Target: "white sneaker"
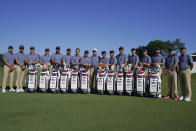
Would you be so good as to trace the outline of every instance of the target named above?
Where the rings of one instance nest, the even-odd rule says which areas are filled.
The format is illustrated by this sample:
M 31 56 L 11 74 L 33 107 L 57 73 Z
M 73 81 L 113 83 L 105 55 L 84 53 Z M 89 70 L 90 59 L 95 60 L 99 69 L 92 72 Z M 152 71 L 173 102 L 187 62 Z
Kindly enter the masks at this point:
M 17 91 L 16 90 L 12 88 L 8 91 L 13 92 Z
M 188 102 L 192 101 L 190 100 L 192 99 L 188 97 L 187 96 L 184 100 Z
M 16 89 L 16 93 L 19 93 L 20 91 L 20 89 Z
M 182 101 L 183 99 L 184 101 L 184 97 L 182 96 L 178 99 Z
M 162 97 L 160 93 L 158 96 L 158 98 L 161 98 Z
M 2 93 L 6 93 L 6 89 L 2 89 Z
M 19 92 L 24 92 L 23 88 L 18 89 L 21 91 Z

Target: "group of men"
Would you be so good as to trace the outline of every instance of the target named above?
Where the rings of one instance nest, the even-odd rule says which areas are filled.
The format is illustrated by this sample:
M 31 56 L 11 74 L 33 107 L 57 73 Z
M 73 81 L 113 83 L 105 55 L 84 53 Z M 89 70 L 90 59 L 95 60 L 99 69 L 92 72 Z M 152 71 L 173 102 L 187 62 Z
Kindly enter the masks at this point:
M 19 52 L 15 54 L 13 52 L 13 46 L 8 46 L 8 52 L 4 54 L 3 58 L 4 64 L 4 72 L 2 88 L 2 93 L 6 93 L 6 84 L 8 75 L 10 75 L 10 91 L 15 92 L 24 92 L 23 87 L 23 81 L 26 68 L 25 64 L 35 64 L 39 63 L 42 65 L 48 65 L 55 64 L 61 65 L 65 63 L 67 67 L 71 68 L 74 66 L 81 65 L 89 70 L 90 86 L 92 90 L 96 78 L 97 72 L 97 66 L 103 66 L 107 65 L 112 66 L 112 65 L 117 66 L 117 65 L 124 68 L 129 64 L 133 65 L 132 66 L 132 70 L 135 71 L 137 66 L 142 66 L 145 72 L 146 76 L 148 75 L 148 68 L 151 66 L 160 66 L 159 75 L 161 76 L 163 68 L 167 73 L 169 93 L 164 97 L 167 99 L 171 98 L 172 94 L 173 87 L 175 91 L 174 94 L 174 100 L 180 100 L 191 101 L 192 92 L 191 91 L 191 71 L 193 67 L 193 61 L 191 56 L 186 53 L 186 48 L 184 47 L 180 48 L 181 55 L 178 57 L 176 54 L 174 49 L 172 48 L 169 49 L 169 54 L 165 59 L 161 54 L 161 50 L 157 47 L 155 54 L 152 58 L 148 55 L 148 51 L 144 49 L 142 52 L 142 56 L 140 59 L 136 54 L 136 49 L 132 48 L 131 51 L 131 55 L 127 56 L 124 52 L 124 48 L 122 47 L 119 48 L 119 54 L 115 56 L 115 53 L 112 49 L 110 52 L 110 58 L 107 58 L 106 51 L 101 52 L 102 56 L 100 58 L 98 55 L 98 50 L 95 48 L 92 50 L 93 54 L 90 58 L 88 49 L 84 51 L 84 54 L 81 58 L 80 53 L 80 49 L 78 48 L 75 49 L 75 55 L 71 56 L 71 50 L 72 49 L 68 48 L 65 55 L 60 54 L 60 48 L 58 45 L 56 48 L 56 52 L 50 56 L 50 49 L 46 48 L 45 50 L 45 54 L 39 58 L 39 56 L 35 52 L 35 47 L 30 47 L 30 54 L 24 54 L 24 47 L 22 44 L 19 48 Z M 181 92 L 181 96 L 179 99 L 178 96 L 177 73 L 179 73 L 180 78 Z M 16 82 L 16 91 L 13 87 L 13 81 L 15 68 L 17 73 Z M 161 97 L 161 93 L 160 95 L 157 97 Z

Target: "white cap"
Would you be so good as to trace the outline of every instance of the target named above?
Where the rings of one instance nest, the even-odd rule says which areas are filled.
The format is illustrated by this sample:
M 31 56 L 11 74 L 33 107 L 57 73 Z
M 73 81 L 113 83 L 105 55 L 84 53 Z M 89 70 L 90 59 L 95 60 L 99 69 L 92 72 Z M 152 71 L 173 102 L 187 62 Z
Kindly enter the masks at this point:
M 98 50 L 96 48 L 92 48 L 94 49 L 92 50 L 97 52 Z

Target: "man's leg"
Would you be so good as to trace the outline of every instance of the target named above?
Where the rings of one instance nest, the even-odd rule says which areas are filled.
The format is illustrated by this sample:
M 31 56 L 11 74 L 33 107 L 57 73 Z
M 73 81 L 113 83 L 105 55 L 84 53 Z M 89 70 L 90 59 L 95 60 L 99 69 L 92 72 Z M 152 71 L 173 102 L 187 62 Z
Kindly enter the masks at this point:
M 10 74 L 10 89 L 13 89 L 13 82 L 15 70 L 14 70 L 8 74 Z
M 18 66 L 16 66 L 17 77 L 16 78 L 16 83 L 17 91 L 20 87 L 20 85 L 21 73 L 22 71 L 20 67 Z
M 178 92 L 177 83 L 177 75 L 176 71 L 171 72 L 173 73 L 173 85 L 175 96 L 178 96 Z
M 20 83 L 20 89 L 23 89 L 23 82 L 24 78 L 25 70 L 21 72 Z
M 168 86 L 168 96 L 170 96 L 171 98 L 172 92 L 172 74 L 167 74 Z
M 181 92 L 181 96 L 185 97 L 185 86 L 184 88 L 185 84 L 184 79 L 184 75 L 183 71 L 180 71 L 180 78 Z
M 4 67 L 4 74 L 3 79 L 2 88 L 3 90 L 6 89 L 7 79 L 9 71 L 9 66 L 8 68 L 5 64 Z
M 184 74 L 185 72 L 184 76 L 185 74 L 185 89 L 186 93 L 185 91 L 185 97 L 191 98 L 192 97 L 191 84 L 191 74 L 190 69 L 186 70 L 185 70 Z

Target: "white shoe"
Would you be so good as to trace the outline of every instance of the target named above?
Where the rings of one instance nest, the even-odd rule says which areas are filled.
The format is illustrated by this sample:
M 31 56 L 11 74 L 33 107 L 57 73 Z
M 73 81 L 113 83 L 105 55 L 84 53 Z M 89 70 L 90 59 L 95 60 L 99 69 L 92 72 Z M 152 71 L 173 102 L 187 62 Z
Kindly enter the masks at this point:
M 16 93 L 19 93 L 20 91 L 20 89 L 16 89 Z
M 13 92 L 17 91 L 16 90 L 12 88 L 8 91 Z
M 158 96 L 158 98 L 161 98 L 162 97 L 160 93 Z
M 182 101 L 183 99 L 184 101 L 184 97 L 182 96 L 178 99 Z
M 6 89 L 2 89 L 2 93 L 6 93 Z
M 21 91 L 19 92 L 24 92 L 23 88 L 18 89 Z
M 190 100 L 192 99 L 188 97 L 187 96 L 184 100 L 188 102 L 192 101 Z

